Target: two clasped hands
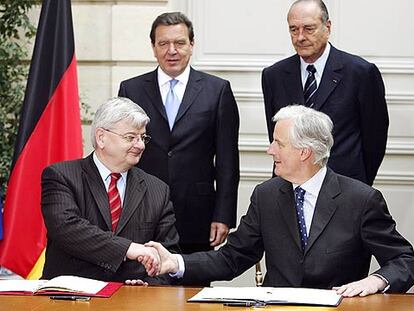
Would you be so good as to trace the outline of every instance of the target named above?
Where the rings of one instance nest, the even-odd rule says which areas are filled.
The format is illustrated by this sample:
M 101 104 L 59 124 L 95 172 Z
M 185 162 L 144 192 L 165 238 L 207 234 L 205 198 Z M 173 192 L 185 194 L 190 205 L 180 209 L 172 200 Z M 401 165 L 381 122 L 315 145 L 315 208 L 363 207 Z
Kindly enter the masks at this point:
M 136 248 L 135 259 L 140 262 L 145 266 L 146 271 L 149 276 L 155 276 L 167 273 L 174 274 L 178 272 L 179 266 L 177 256 L 172 254 L 159 243 L 151 241 L 144 245 L 138 244 L 140 248 Z M 345 297 L 361 296 L 361 297 L 376 293 L 385 289 L 387 284 L 384 280 L 376 275 L 370 275 L 363 279 L 333 288 L 337 293 Z M 125 283 L 129 285 L 148 285 L 141 280 L 127 280 Z

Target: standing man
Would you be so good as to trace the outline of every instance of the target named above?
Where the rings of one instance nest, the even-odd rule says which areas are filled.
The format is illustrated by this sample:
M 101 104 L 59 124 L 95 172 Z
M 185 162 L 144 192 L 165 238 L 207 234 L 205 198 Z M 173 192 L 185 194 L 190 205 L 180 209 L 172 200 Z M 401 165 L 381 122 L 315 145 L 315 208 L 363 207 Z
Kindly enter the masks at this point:
M 333 141 L 331 132 L 333 125 L 328 115 L 303 106 L 298 105 L 281 108 L 273 118 L 276 123 L 271 144 L 267 153 L 273 157 L 276 177 L 264 182 L 256 187 L 251 197 L 251 202 L 246 215 L 242 217 L 237 230 L 229 235 L 227 243 L 218 250 L 187 255 L 171 255 L 158 243 L 149 243 L 145 245 L 156 247 L 161 257 L 161 273 L 169 272 L 183 277 L 183 283 L 219 280 L 229 280 L 241 274 L 261 259 L 264 252 L 267 271 L 264 280 L 264 286 L 285 287 L 333 288 L 346 297 L 372 294 L 379 291 L 406 292 L 414 283 L 414 253 L 411 244 L 397 232 L 395 222 L 389 213 L 385 200 L 379 191 L 357 180 L 338 174 L 326 167 Z M 380 267 L 375 273 L 368 275 L 372 255 L 376 258 Z
M 177 220 L 177 228 L 180 238 L 180 247 L 184 253 L 207 250 L 222 243 L 226 238 L 230 228 L 236 225 L 237 195 L 239 176 L 238 133 L 239 125 L 238 109 L 229 82 L 193 69 L 189 64 L 194 44 L 194 35 L 192 23 L 185 15 L 179 12 L 161 14 L 156 18 L 152 25 L 150 37 L 154 55 L 160 65 L 153 71 L 122 82 L 120 86 L 119 95 L 127 97 L 139 103 L 152 120 L 146 129 L 152 140 L 139 164 L 143 170 L 160 178 L 170 186 L 172 199 Z
M 133 275 L 138 279 L 151 284 L 170 284 L 170 279 L 167 275 L 155 279 L 148 277 L 143 266 L 137 260 L 146 253 L 151 258 L 148 263 L 159 262 L 156 253 L 150 254 L 142 244 L 154 238 L 173 252 L 178 250 L 178 235 L 174 226 L 175 220 L 172 203 L 169 199 L 169 189 L 165 183 L 135 167 L 139 161 L 150 138 L 146 133 L 146 128 L 149 118 L 139 106 L 127 98 L 113 98 L 98 108 L 91 129 L 91 135 L 94 152 L 86 158 L 58 163 L 45 168 L 42 175 L 42 186 L 41 207 L 47 231 L 46 259 L 42 278 L 48 279 L 61 275 L 73 275 L 108 281 L 124 281 Z
M 331 29 L 331 24 L 326 6 L 321 0 L 299 0 L 294 2 L 289 11 L 287 19 L 292 42 L 297 54 L 281 61 L 263 70 L 262 77 L 262 85 L 269 138 L 272 142 L 273 125 L 271 120 L 273 116 L 280 108 L 293 103 L 308 106 L 325 113 L 332 119 L 334 126 L 333 135 L 335 141 L 328 164 L 335 172 L 360 180 L 368 185 L 372 185 L 385 153 L 389 120 L 385 98 L 384 85 L 379 71 L 376 66 L 357 56 L 338 50 L 328 42 Z

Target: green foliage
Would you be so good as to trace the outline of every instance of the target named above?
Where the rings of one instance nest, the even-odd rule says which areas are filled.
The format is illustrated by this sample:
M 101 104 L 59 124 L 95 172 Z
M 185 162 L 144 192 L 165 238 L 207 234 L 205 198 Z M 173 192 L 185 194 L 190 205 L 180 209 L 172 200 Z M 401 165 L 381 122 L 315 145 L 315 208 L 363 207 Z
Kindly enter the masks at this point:
M 27 48 L 35 34 L 36 29 L 31 23 L 27 14 L 34 4 L 39 4 L 39 0 L 0 0 L 0 192 L 5 189 L 10 172 L 10 168 L 14 149 L 14 144 L 16 137 L 20 112 L 23 101 L 28 71 L 28 52 Z

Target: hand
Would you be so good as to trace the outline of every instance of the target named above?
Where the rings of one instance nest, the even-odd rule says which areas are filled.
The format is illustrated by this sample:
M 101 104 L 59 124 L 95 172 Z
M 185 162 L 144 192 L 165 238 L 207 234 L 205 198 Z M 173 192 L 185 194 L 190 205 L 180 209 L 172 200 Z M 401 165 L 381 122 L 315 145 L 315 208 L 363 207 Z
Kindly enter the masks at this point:
M 168 273 L 175 273 L 178 271 L 179 267 L 178 262 L 175 256 L 174 256 L 165 248 L 159 243 L 151 241 L 145 244 L 146 247 L 155 249 L 157 251 L 160 258 L 160 267 L 157 273 L 152 275 L 148 274 L 151 276 Z
M 229 232 L 229 228 L 226 224 L 218 222 L 212 222 L 211 225 L 210 233 L 210 237 L 209 242 L 210 240 L 210 246 L 214 247 L 224 242 Z
M 157 251 L 151 248 L 148 248 L 141 244 L 132 242 L 130 246 L 127 251 L 126 257 L 131 260 L 136 260 L 144 265 L 146 269 L 147 274 L 151 276 L 157 274 L 160 268 L 160 258 Z
M 380 278 L 374 275 L 370 275 L 364 279 L 346 284 L 339 287 L 333 287 L 333 290 L 336 290 L 336 292 L 344 297 L 352 297 L 358 295 L 362 297 L 367 295 L 374 294 L 383 289 L 387 286 L 386 282 Z
M 148 283 L 139 279 L 133 279 L 129 280 L 126 280 L 125 283 L 126 285 L 141 286 L 148 286 Z

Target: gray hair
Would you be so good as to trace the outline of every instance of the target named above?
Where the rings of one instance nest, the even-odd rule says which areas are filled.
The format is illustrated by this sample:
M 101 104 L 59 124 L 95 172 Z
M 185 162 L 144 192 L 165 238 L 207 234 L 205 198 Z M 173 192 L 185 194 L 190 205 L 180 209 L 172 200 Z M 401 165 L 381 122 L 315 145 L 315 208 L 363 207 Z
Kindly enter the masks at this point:
M 155 43 L 155 32 L 157 27 L 161 25 L 166 26 L 182 24 L 185 24 L 188 30 L 189 37 L 190 43 L 194 42 L 194 31 L 192 22 L 187 18 L 187 16 L 180 12 L 167 12 L 169 13 L 164 13 L 158 16 L 154 21 L 152 25 L 150 33 L 150 37 L 152 45 L 156 44 Z
M 329 19 L 329 15 L 328 10 L 325 4 L 322 0 L 297 0 L 291 5 L 290 9 L 294 6 L 299 3 L 308 2 L 312 2 L 316 3 L 319 8 L 321 12 L 321 20 L 324 25 Z M 290 10 L 289 11 L 290 13 Z
M 123 97 L 115 97 L 110 99 L 99 107 L 96 112 L 91 127 L 91 141 L 94 148 L 96 148 L 95 132 L 97 128 L 112 129 L 116 123 L 125 120 L 130 122 L 133 127 L 137 128 L 141 128 L 145 126 L 149 123 L 150 119 L 142 108 L 131 100 L 127 98 Z
M 333 123 L 329 117 L 323 113 L 301 105 L 291 105 L 281 109 L 276 113 L 272 119 L 275 122 L 282 120 L 288 119 L 293 121 L 293 125 L 290 131 L 289 136 L 290 142 L 293 147 L 298 149 L 305 148 L 309 148 L 313 151 L 315 159 L 314 164 L 318 165 L 322 167 L 326 165 L 330 155 L 330 151 L 333 144 L 333 138 L 332 133 L 333 127 Z

